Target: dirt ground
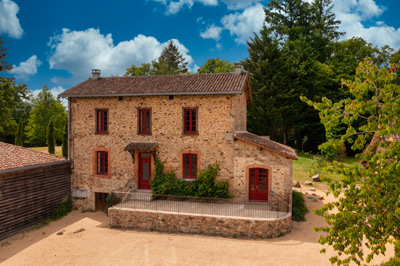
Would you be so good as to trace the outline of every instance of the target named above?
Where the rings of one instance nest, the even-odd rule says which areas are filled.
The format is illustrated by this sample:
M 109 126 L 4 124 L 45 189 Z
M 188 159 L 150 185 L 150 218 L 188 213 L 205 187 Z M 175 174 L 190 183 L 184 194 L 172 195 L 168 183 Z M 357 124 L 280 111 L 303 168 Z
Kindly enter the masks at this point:
M 310 210 L 322 207 L 323 201 L 332 200 L 330 196 L 321 201 L 313 202 L 307 198 L 313 192 L 305 190 L 309 193 L 306 197 L 306 204 L 310 211 L 306 216 L 306 222 L 294 222 L 292 232 L 279 238 L 263 240 L 239 239 L 194 235 L 112 229 L 108 228 L 108 221 L 106 215 L 100 212 L 92 213 L 82 213 L 78 211 L 72 211 L 69 215 L 42 228 L 32 231 L 15 235 L 0 242 L 0 265 L 6 265 L 150 265 L 293 265 L 330 265 L 328 258 L 334 254 L 332 249 L 328 249 L 327 254 L 320 254 L 321 245 L 317 243 L 320 233 L 315 233 L 313 229 L 316 226 L 324 226 L 324 219 L 313 214 Z M 371 264 L 379 264 L 389 259 L 381 256 L 374 260 Z M 82 228 L 86 229 L 78 233 L 73 233 Z M 64 231 L 62 235 L 56 235 L 59 231 Z M 386 255 L 393 256 L 393 250 Z M 325 194 L 318 191 L 319 196 Z

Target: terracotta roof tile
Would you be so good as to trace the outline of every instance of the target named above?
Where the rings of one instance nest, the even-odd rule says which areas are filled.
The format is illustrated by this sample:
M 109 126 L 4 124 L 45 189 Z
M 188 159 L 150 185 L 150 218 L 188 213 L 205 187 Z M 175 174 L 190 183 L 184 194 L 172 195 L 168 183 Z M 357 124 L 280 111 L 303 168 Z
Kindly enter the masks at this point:
M 236 139 L 244 141 L 257 146 L 277 153 L 292 159 L 296 159 L 297 161 L 297 156 L 293 148 L 265 138 L 251 133 L 249 132 L 242 131 L 240 132 L 235 132 L 234 137 Z
M 71 97 L 125 95 L 126 96 L 155 95 L 200 94 L 229 94 L 242 93 L 248 80 L 248 73 L 244 72 L 238 76 L 233 73 L 201 74 L 170 75 L 158 76 L 145 76 L 123 77 L 108 77 L 95 80 L 91 78 L 65 91 L 58 96 L 63 97 Z
M 153 151 L 157 148 L 158 144 L 156 143 L 151 143 L 135 142 L 131 142 L 123 149 L 126 151 Z
M 3 170 L 22 167 L 35 165 L 40 164 L 56 162 L 65 160 L 65 158 L 49 154 L 48 153 L 31 150 L 18 146 L 13 145 L 2 142 L 0 142 L 0 171 Z

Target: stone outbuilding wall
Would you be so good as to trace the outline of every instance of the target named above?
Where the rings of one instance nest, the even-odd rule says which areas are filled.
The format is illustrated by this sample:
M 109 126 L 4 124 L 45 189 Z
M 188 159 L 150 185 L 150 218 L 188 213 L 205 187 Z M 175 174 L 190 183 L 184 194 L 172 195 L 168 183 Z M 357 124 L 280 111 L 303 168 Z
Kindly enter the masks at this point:
M 276 237 L 291 232 L 292 217 L 290 213 L 280 218 L 269 218 L 261 219 L 255 218 L 211 216 L 188 214 L 181 214 L 164 212 L 140 211 L 130 209 L 116 208 L 110 208 L 108 212 L 110 225 L 112 227 L 145 230 L 156 230 L 170 232 L 177 232 L 201 234 L 212 235 L 219 235 L 231 237 L 268 238 Z

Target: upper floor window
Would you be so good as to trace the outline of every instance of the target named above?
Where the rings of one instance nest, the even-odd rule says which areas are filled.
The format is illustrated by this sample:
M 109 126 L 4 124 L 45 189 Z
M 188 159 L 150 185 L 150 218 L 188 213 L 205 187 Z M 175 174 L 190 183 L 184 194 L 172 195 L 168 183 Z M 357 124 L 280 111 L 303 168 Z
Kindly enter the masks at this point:
M 108 175 L 108 156 L 108 152 L 106 151 L 97 151 L 97 174 L 104 175 Z
M 100 109 L 96 110 L 96 133 L 98 133 L 103 134 L 108 133 L 108 110 L 106 109 Z
M 184 134 L 197 134 L 197 109 L 188 108 L 184 108 L 183 111 L 183 123 L 184 131 L 183 129 Z
M 139 113 L 138 120 L 139 118 L 138 125 L 139 128 L 138 133 L 141 134 L 151 134 L 151 110 L 149 109 L 139 109 Z
M 197 154 L 183 154 L 183 177 L 185 178 L 192 179 L 196 179 L 197 177 L 197 165 L 198 159 Z

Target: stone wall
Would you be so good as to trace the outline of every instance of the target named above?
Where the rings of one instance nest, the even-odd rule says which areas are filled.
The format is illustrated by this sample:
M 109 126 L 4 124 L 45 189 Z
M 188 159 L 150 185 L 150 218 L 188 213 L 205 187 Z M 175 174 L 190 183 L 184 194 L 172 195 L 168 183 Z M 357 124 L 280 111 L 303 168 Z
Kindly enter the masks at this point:
M 261 149 L 258 147 L 240 140 L 235 141 L 234 160 L 234 182 L 235 194 L 241 196 L 241 198 L 248 199 L 249 187 L 249 168 L 261 168 L 268 169 L 268 190 L 277 194 L 286 199 L 289 198 L 291 203 L 292 183 L 292 160 L 276 153 L 265 149 Z
M 71 158 L 74 162 L 73 188 L 87 190 L 87 198 L 76 201 L 77 205 L 86 208 L 94 208 L 94 192 L 109 193 L 122 187 L 130 180 L 137 183 L 137 166 L 133 161 L 130 153 L 123 150 L 129 142 L 155 142 L 160 143 L 156 153 L 168 169 L 176 171 L 178 177 L 183 176 L 180 167 L 180 158 L 183 151 L 192 151 L 201 153 L 200 170 L 216 162 L 220 167 L 219 179 L 224 179 L 229 181 L 231 192 L 236 194 L 238 190 L 234 188 L 234 147 L 233 134 L 235 130 L 246 128 L 246 97 L 242 95 L 198 95 L 174 96 L 172 100 L 167 96 L 125 97 L 121 101 L 116 97 L 92 98 L 71 98 Z M 198 135 L 183 135 L 182 108 L 198 108 Z M 152 135 L 137 135 L 138 108 L 151 108 Z M 94 173 L 95 155 L 96 150 L 109 150 L 109 176 L 99 176 Z M 108 109 L 109 123 L 109 129 L 106 135 L 95 134 L 95 109 Z
M 225 236 L 236 237 L 263 238 L 270 238 L 279 236 L 290 232 L 292 222 L 290 213 L 278 219 L 263 219 L 241 218 L 231 217 L 203 216 L 190 214 L 180 214 L 163 212 L 141 211 L 117 208 L 110 208 L 108 212 L 110 227 L 137 229 L 144 230 L 157 230 L 169 232 L 177 232 Z

